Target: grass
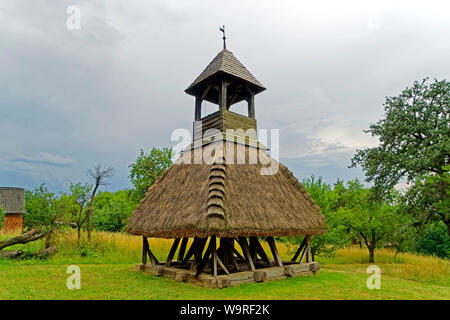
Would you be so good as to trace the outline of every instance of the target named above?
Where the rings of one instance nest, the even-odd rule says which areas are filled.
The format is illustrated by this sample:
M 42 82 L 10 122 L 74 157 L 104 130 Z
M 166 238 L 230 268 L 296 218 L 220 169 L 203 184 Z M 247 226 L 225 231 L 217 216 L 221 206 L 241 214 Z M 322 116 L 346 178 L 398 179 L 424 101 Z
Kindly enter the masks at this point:
M 449 261 L 432 257 L 401 253 L 396 256 L 390 249 L 378 249 L 375 254 L 376 264 L 382 269 L 381 290 L 369 290 L 366 285 L 367 278 L 368 256 L 367 250 L 353 247 L 336 251 L 336 256 L 331 258 L 317 257 L 322 267 L 317 276 L 290 278 L 262 283 L 247 284 L 222 290 L 201 288 L 191 284 L 182 283 L 134 271 L 134 265 L 140 261 L 142 242 L 141 238 L 119 233 L 94 232 L 90 243 L 84 237 L 78 247 L 75 232 L 68 230 L 58 234 L 54 240 L 60 251 L 48 260 L 31 259 L 15 261 L 0 259 L 0 299 L 450 299 L 450 276 Z M 81 290 L 68 290 L 66 286 L 67 274 L 67 265 L 77 264 L 81 267 L 82 286 Z M 172 241 L 163 239 L 149 239 L 151 249 L 160 260 L 164 260 Z M 17 245 L 10 249 L 23 249 L 26 253 L 40 250 L 43 245 L 43 240 L 23 245 Z M 288 259 L 296 249 L 282 243 L 278 243 L 281 256 Z M 10 236 L 0 234 L 0 239 Z

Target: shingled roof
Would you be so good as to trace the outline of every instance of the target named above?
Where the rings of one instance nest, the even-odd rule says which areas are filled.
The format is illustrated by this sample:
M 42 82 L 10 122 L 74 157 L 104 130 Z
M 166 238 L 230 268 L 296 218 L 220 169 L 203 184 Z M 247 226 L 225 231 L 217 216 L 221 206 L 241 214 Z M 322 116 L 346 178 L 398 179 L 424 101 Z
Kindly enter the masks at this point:
M 237 164 L 236 158 L 242 159 L 248 156 L 251 146 L 235 148 L 234 162 L 227 159 L 221 163 L 205 164 L 194 164 L 193 158 L 195 153 L 191 150 L 184 153 L 160 178 L 150 189 L 130 218 L 126 229 L 128 233 L 150 237 L 172 238 L 189 237 L 206 237 L 212 235 L 220 237 L 253 236 L 311 235 L 324 233 L 327 229 L 326 221 L 319 208 L 302 185 L 286 167 L 272 159 L 264 150 L 260 149 L 257 164 Z M 266 167 L 270 161 L 277 164 L 279 169 L 271 175 L 261 175 L 261 168 Z M 212 143 L 201 148 L 204 153 L 210 154 L 216 144 Z M 224 149 L 233 148 L 237 145 L 232 142 L 224 142 Z
M 217 55 L 204 70 L 185 91 L 186 93 L 190 94 L 195 95 L 195 89 L 199 84 L 218 73 L 222 72 L 241 79 L 245 81 L 254 87 L 255 93 L 265 90 L 265 88 L 246 68 L 233 54 L 232 52 L 227 50 L 228 49 L 224 49 L 217 54 Z

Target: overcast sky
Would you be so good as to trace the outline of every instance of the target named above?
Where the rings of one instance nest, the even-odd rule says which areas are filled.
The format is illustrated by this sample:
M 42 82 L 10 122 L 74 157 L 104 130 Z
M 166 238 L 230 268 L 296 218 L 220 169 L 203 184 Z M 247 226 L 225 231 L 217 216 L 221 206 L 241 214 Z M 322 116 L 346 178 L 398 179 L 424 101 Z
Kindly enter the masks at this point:
M 405 87 L 424 77 L 450 79 L 450 10 L 448 1 L 210 1 L 171 0 L 167 1 L 129 0 L 125 1 L 1 0 L 0 5 L 0 186 L 33 187 L 45 182 L 52 191 L 67 190 L 69 182 L 87 182 L 86 170 L 99 162 L 116 168 L 109 190 L 129 187 L 127 166 L 137 158 L 140 147 L 147 151 L 154 147 L 175 146 L 169 137 L 175 128 L 192 129 L 194 98 L 185 94 L 184 90 L 222 48 L 222 36 L 217 27 L 226 24 L 227 46 L 267 89 L 255 98 L 256 115 L 259 128 L 280 128 L 280 160 L 290 168 L 299 179 L 315 174 L 332 183 L 338 178 L 364 178 L 361 170 L 347 168 L 356 149 L 376 145 L 376 141 L 362 131 L 382 116 L 385 97 L 399 94 Z M 68 5 L 77 5 L 81 10 L 81 30 L 69 30 L 66 25 Z

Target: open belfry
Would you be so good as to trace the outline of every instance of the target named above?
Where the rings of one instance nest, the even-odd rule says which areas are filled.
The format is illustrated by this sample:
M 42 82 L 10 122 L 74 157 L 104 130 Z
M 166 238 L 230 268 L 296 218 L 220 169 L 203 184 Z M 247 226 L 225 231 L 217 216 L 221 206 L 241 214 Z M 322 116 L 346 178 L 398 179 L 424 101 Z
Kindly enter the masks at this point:
M 164 276 L 205 286 L 223 288 L 247 282 L 259 282 L 293 276 L 315 274 L 319 269 L 319 264 L 312 261 L 310 242 L 311 236 L 324 233 L 327 229 L 326 221 L 319 208 L 302 185 L 285 166 L 269 156 L 267 147 L 257 141 L 255 111 L 255 96 L 266 89 L 226 47 L 224 34 L 224 47 L 204 70 L 184 92 L 195 97 L 195 115 L 193 141 L 177 160 L 150 188 L 130 218 L 126 229 L 128 233 L 143 236 L 142 262 L 137 269 L 159 276 Z M 278 251 L 274 237 L 291 236 L 304 237 L 301 243 L 291 260 L 283 260 Z M 149 246 L 148 237 L 175 239 L 165 262 L 158 261 Z M 205 100 L 218 105 L 218 111 L 202 117 L 202 104 Z M 242 101 L 248 102 L 248 116 L 233 112 L 233 105 Z

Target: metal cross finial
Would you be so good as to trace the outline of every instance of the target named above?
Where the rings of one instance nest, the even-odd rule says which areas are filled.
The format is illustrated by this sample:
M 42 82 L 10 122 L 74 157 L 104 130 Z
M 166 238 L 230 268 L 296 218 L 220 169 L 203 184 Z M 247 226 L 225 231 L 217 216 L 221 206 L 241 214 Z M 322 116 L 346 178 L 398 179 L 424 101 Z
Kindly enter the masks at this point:
M 225 27 L 224 24 L 222 28 L 219 27 L 220 30 L 223 34 L 223 48 L 226 49 L 226 40 L 225 31 Z

